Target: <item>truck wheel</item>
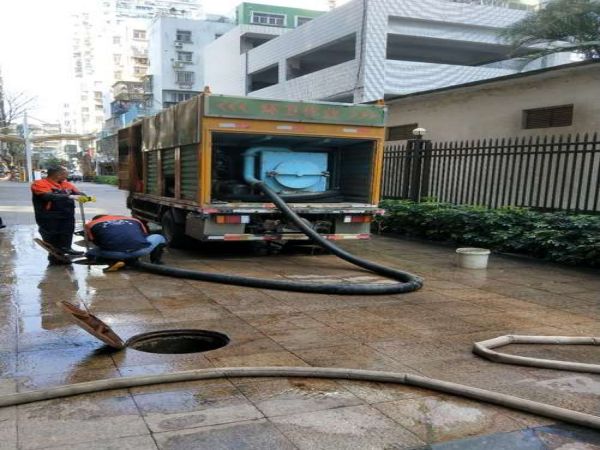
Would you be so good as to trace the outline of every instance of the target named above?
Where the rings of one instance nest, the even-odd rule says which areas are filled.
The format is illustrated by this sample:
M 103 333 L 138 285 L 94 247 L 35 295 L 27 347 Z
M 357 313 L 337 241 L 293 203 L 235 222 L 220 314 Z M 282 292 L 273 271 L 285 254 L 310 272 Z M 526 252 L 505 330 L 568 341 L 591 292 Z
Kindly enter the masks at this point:
M 184 228 L 176 223 L 171 212 L 167 211 L 161 218 L 161 222 L 163 234 L 167 240 L 169 245 L 170 246 L 175 248 L 180 247 L 185 245 L 187 240 L 184 230 Z

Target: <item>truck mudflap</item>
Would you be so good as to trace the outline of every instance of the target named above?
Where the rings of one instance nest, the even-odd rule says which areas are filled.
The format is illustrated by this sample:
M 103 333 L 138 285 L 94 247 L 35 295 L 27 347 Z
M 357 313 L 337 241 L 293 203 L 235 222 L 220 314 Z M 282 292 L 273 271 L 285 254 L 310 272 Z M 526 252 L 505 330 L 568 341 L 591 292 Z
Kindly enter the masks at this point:
M 218 235 L 204 236 L 202 240 L 213 241 L 275 241 L 306 240 L 310 239 L 307 236 L 301 233 L 284 233 L 286 234 L 270 235 L 238 234 L 230 234 Z M 329 240 L 366 240 L 370 239 L 370 233 L 360 233 L 358 234 L 323 234 L 322 237 Z

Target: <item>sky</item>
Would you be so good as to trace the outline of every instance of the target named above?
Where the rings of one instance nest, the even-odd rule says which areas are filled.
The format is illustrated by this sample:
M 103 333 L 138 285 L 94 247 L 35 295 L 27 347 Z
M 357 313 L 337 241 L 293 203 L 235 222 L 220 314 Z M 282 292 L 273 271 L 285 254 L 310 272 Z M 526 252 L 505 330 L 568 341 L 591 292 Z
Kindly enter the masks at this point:
M 72 82 L 70 56 L 71 51 L 69 18 L 78 5 L 101 0 L 0 0 L 2 4 L 0 11 L 0 68 L 4 81 L 5 91 L 9 93 L 25 92 L 37 98 L 35 110 L 30 111 L 30 115 L 48 122 L 57 122 L 60 116 L 62 103 L 68 100 L 65 94 Z M 256 3 L 260 3 L 320 10 L 328 10 L 328 0 L 252 0 Z M 204 0 L 203 4 L 205 13 L 226 14 L 232 11 L 242 0 Z M 337 0 L 338 6 L 349 0 Z

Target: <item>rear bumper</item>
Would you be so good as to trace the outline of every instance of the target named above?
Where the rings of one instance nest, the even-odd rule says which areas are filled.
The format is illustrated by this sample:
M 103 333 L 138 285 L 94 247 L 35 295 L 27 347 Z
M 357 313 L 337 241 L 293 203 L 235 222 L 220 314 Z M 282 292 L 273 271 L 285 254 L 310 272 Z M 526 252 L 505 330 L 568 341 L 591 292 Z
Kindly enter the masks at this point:
M 286 233 L 275 235 L 233 234 L 204 236 L 202 240 L 209 241 L 278 241 L 280 242 L 285 241 L 308 240 L 309 238 L 305 235 L 301 233 Z M 361 233 L 359 234 L 323 234 L 322 237 L 329 240 L 366 240 L 370 239 L 370 233 Z
M 317 214 L 337 215 L 352 214 L 380 215 L 385 212 L 379 206 L 367 204 L 335 203 L 331 204 L 317 203 L 289 203 L 288 206 L 298 214 L 304 215 Z M 203 206 L 197 210 L 199 213 L 208 215 L 219 214 L 276 214 L 280 212 L 278 208 L 272 203 L 260 204 L 226 204 L 218 205 L 214 204 Z

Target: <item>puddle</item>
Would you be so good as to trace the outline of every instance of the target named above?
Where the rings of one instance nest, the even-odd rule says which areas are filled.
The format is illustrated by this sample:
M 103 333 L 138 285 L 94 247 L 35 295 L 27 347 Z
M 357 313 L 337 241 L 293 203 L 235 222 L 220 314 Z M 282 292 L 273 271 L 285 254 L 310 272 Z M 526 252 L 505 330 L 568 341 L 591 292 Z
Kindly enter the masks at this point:
M 600 382 L 588 377 L 582 376 L 575 376 L 571 377 L 567 377 L 537 382 L 537 385 L 548 389 L 574 393 L 600 395 Z

